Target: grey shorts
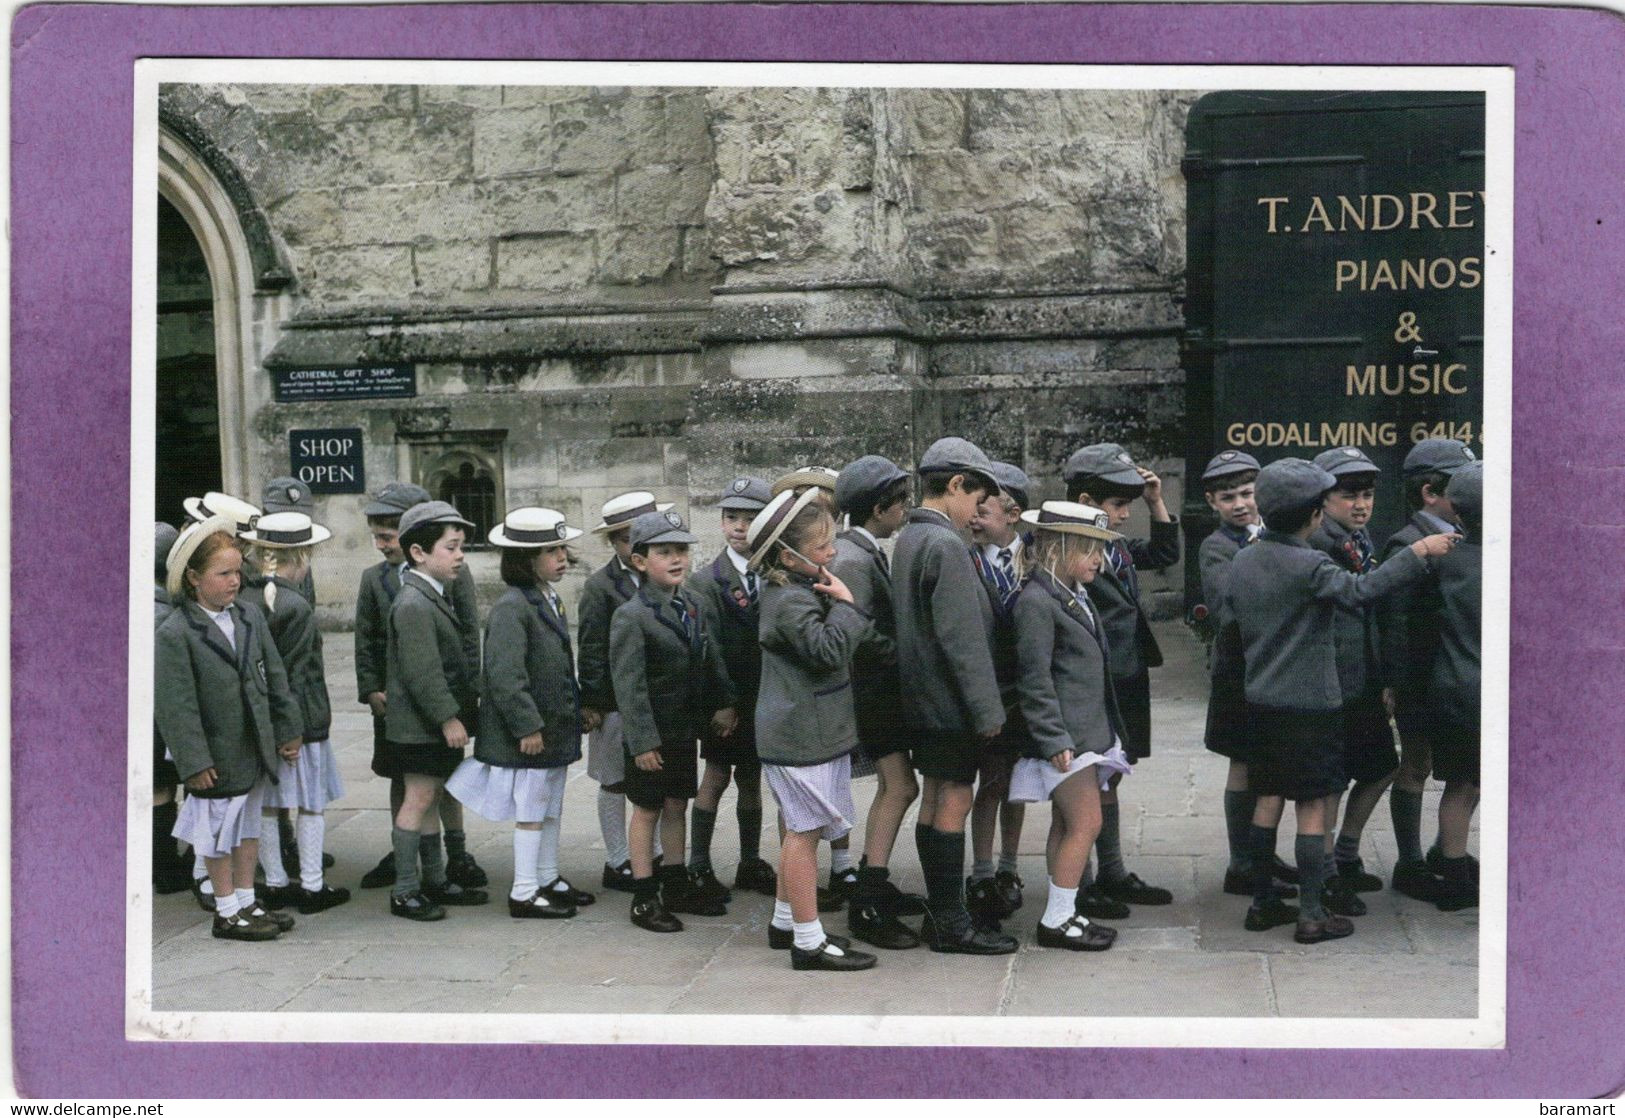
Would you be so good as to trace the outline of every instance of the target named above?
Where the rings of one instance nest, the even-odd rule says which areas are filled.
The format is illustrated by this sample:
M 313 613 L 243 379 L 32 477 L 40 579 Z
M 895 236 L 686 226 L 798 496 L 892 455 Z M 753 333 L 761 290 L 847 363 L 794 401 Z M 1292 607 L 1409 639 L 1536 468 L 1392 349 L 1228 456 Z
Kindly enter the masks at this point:
M 588 775 L 602 786 L 608 788 L 622 784 L 626 776 L 626 762 L 624 754 L 621 718 L 618 712 L 609 712 L 605 717 L 602 725 L 588 736 Z

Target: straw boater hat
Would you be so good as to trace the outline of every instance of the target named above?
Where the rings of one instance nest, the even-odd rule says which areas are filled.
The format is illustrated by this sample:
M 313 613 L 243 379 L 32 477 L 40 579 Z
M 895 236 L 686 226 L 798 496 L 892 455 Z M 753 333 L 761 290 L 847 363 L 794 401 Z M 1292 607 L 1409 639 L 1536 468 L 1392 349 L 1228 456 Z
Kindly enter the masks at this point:
M 183 503 L 186 511 L 193 521 L 203 521 L 215 516 L 225 515 L 231 518 L 236 530 L 251 528 L 262 513 L 261 509 L 247 502 L 223 493 L 210 491 L 200 498 L 187 498 Z
M 657 503 L 653 494 L 645 491 L 636 491 L 618 495 L 603 504 L 601 522 L 590 530 L 595 533 L 606 534 L 627 526 L 640 515 L 651 512 L 665 512 L 675 507 L 673 502 Z
M 777 479 L 771 486 L 771 494 L 776 495 L 804 487 L 816 487 L 834 494 L 839 475 L 837 471 L 825 466 L 805 466 Z
M 542 549 L 561 545 L 582 535 L 582 530 L 567 526 L 563 513 L 547 508 L 528 506 L 509 511 L 503 522 L 491 530 L 488 537 L 490 543 L 501 547 Z
M 183 576 L 187 563 L 203 540 L 218 532 L 235 535 L 235 521 L 231 516 L 219 515 L 196 521 L 183 528 L 168 554 L 166 562 L 167 571 L 165 587 L 170 597 L 177 597 L 182 593 Z
M 283 512 L 267 513 L 259 517 L 253 528 L 238 533 L 239 538 L 265 548 L 287 549 L 311 546 L 331 538 L 331 532 L 324 527 L 313 523 L 308 515 L 301 512 L 289 511 Z
M 1021 514 L 1021 521 L 1030 527 L 1043 531 L 1083 536 L 1093 539 L 1109 542 L 1123 538 L 1122 534 L 1109 529 L 1109 517 L 1102 509 L 1069 501 L 1045 501 L 1040 508 L 1026 511 Z
M 818 498 L 821 486 L 809 485 L 798 494 L 788 490 L 779 493 L 753 520 L 747 533 L 747 542 L 752 552 L 747 565 L 752 569 L 759 568 L 771 546 L 779 540 L 788 524 L 804 509 Z

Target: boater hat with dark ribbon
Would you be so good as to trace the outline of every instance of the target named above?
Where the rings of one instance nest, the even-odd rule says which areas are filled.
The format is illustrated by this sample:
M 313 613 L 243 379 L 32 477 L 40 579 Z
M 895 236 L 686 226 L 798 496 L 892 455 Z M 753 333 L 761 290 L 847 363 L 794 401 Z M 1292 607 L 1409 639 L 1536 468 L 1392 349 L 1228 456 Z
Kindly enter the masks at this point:
M 1023 523 L 1038 530 L 1083 536 L 1108 542 L 1122 539 L 1122 534 L 1109 529 L 1109 519 L 1103 509 L 1068 501 L 1045 501 L 1040 508 L 1023 512 L 1021 518 Z
M 747 542 L 752 552 L 747 564 L 754 570 L 761 565 L 772 545 L 778 541 L 789 524 L 800 512 L 817 499 L 820 491 L 818 487 L 809 486 L 798 494 L 787 490 L 777 495 L 753 520 L 747 534 Z
M 657 512 L 663 513 L 675 507 L 672 502 L 657 503 L 653 494 L 645 491 L 634 491 L 613 497 L 602 506 L 601 522 L 590 530 L 595 533 L 608 533 L 628 526 L 641 515 Z
M 203 521 L 215 516 L 230 516 L 236 530 L 251 528 L 262 513 L 261 509 L 235 497 L 223 493 L 210 491 L 200 498 L 187 498 L 183 503 L 186 511 L 193 521 Z
M 839 476 L 838 472 L 826 466 L 804 466 L 780 477 L 771 485 L 771 494 L 774 495 L 808 486 L 819 488 L 835 494 Z
M 293 548 L 309 546 L 325 541 L 331 537 L 331 532 L 324 527 L 313 523 L 307 515 L 301 512 L 290 511 L 264 514 L 260 517 L 253 528 L 239 533 L 239 538 L 267 548 Z
M 583 531 L 567 526 L 563 513 L 549 508 L 529 506 L 512 510 L 505 517 L 503 523 L 492 529 L 488 536 L 489 542 L 497 546 L 517 548 L 545 548 L 558 546 L 583 535 Z
M 172 598 L 181 595 L 184 572 L 187 564 L 201 542 L 219 531 L 235 537 L 235 520 L 229 515 L 219 515 L 196 521 L 184 527 L 170 549 L 166 561 L 166 590 Z

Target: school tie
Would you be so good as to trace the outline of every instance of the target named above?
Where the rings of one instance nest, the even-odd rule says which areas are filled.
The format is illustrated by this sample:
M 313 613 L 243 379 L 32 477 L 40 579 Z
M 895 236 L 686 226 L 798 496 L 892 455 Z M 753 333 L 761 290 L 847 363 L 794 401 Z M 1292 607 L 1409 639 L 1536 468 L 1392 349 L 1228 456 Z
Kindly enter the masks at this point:
M 997 553 L 997 562 L 996 569 L 1002 597 L 1008 598 L 1015 588 L 1016 579 L 1012 561 L 1012 553 L 1010 548 L 1002 548 Z
M 747 594 L 752 605 L 757 604 L 759 592 L 758 577 L 754 571 L 746 570 L 743 575 Z
M 1360 566 L 1360 573 L 1367 573 L 1372 569 L 1373 547 L 1369 536 L 1363 529 L 1356 531 L 1353 535 L 1358 550 Z
M 550 588 L 547 592 L 547 598 L 553 610 L 561 622 L 566 622 L 565 612 L 559 595 Z
M 1120 541 L 1114 541 L 1110 553 L 1114 574 L 1128 592 L 1130 599 L 1137 602 L 1138 598 L 1137 581 L 1131 556 Z
M 693 638 L 693 624 L 685 600 L 679 596 L 674 594 L 672 600 L 672 606 L 677 613 L 680 621 L 685 639 L 691 642 Z

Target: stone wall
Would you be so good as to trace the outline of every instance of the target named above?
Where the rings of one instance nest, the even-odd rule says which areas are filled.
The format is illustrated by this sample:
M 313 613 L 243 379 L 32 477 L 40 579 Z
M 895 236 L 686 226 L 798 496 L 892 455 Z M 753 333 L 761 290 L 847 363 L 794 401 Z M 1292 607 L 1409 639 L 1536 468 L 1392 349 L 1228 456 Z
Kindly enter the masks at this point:
M 728 478 L 881 452 L 907 466 L 941 433 L 964 434 L 1034 474 L 1042 497 L 1060 496 L 1059 463 L 1081 443 L 1113 438 L 1168 475 L 1171 508 L 1181 499 L 1182 383 L 1177 354 L 1184 247 L 1183 120 L 1194 94 L 1128 91 L 248 86 L 167 86 L 161 97 L 164 121 L 240 173 L 292 277 L 293 314 L 262 362 L 268 368 L 410 360 L 419 366 L 417 399 L 261 406 L 249 432 L 266 476 L 285 471 L 289 428 L 362 426 L 369 486 L 413 472 L 459 431 L 497 440 L 505 504 L 545 503 L 590 526 L 607 495 L 642 486 L 692 512 L 707 555 L 720 545 L 713 506 Z M 337 533 L 319 578 L 324 617 L 343 620 L 358 570 L 371 559 L 356 497 L 327 497 L 318 512 Z M 1173 578 L 1149 582 L 1165 608 L 1173 605 Z M 606 554 L 589 536 L 582 557 L 593 566 Z

